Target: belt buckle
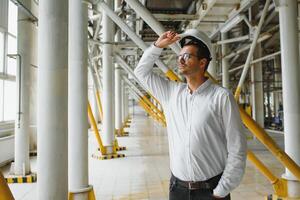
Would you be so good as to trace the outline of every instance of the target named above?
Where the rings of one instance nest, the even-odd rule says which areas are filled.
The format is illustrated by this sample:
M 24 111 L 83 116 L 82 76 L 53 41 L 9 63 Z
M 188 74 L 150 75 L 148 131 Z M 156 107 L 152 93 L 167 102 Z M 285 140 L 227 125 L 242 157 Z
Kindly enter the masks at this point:
M 198 188 L 194 186 L 194 182 L 188 182 L 188 189 L 190 190 L 194 190 L 198 189 Z

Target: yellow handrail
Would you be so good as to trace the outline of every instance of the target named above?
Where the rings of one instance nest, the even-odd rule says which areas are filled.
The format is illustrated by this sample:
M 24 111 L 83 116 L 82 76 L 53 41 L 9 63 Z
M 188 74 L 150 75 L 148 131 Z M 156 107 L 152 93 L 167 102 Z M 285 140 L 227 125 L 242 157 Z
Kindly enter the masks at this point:
M 101 121 L 102 123 L 103 121 L 103 112 L 101 100 L 100 95 L 101 97 L 100 91 L 96 91 L 95 94 L 96 92 L 96 98 L 97 106 L 98 108 Z
M 106 149 L 103 144 L 100 136 L 96 121 L 93 115 L 91 107 L 89 101 L 88 103 L 88 115 L 90 122 L 92 126 L 92 128 L 94 131 L 95 136 L 97 140 L 99 147 L 100 150 L 102 155 L 103 155 L 107 154 Z
M 5 178 L 4 178 L 2 173 L 0 171 L 0 200 L 14 200 L 14 198 L 10 190 L 6 181 L 5 182 Z

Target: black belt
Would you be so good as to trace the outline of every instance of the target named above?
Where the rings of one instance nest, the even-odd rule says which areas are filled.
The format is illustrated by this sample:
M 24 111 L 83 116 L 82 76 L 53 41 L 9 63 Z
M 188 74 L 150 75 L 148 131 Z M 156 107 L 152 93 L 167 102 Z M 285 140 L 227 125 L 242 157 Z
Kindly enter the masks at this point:
M 223 174 L 220 174 L 205 181 L 183 181 L 179 179 L 172 174 L 171 181 L 173 183 L 188 189 L 190 190 L 205 189 L 214 189 L 217 185 L 222 175 Z

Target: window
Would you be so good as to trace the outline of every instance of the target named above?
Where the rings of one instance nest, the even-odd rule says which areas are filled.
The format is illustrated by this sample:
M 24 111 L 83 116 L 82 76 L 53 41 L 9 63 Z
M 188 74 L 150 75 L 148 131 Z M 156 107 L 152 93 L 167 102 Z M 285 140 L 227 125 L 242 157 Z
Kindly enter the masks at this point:
M 17 20 L 18 14 L 17 16 L 18 9 L 16 5 L 10 1 L 9 2 L 9 6 L 8 27 L 8 32 L 13 35 L 16 36 L 17 36 Z
M 16 82 L 9 80 L 5 80 L 6 75 L 16 75 L 16 71 L 17 61 L 15 57 L 10 57 L 6 54 L 17 54 L 17 27 L 18 7 L 13 3 L 9 0 L 8 11 L 8 29 L 4 30 L 0 29 L 0 72 L 4 78 L 4 80 L 0 78 L 0 121 L 7 121 L 16 119 L 17 103 L 17 90 L 16 92 L 17 87 Z
M 4 99 L 4 94 L 3 96 L 4 92 L 4 86 L 3 88 L 4 84 L 4 80 L 1 80 L 0 78 L 0 122 L 3 121 L 4 121 L 4 103 L 3 105 Z
M 9 57 L 8 55 L 7 59 L 7 63 L 6 67 L 7 66 L 6 70 L 4 70 L 7 74 L 12 75 L 16 75 L 16 66 L 17 62 L 16 59 L 18 58 L 14 57 Z M 8 38 L 8 50 L 7 54 L 17 54 L 17 42 L 16 38 L 13 37 L 9 35 Z
M 16 71 L 17 59 L 19 57 L 8 57 L 7 60 L 7 68 L 6 73 L 9 75 L 16 75 Z
M 3 72 L 4 70 L 4 63 L 5 65 L 4 58 L 5 54 L 4 53 L 4 47 L 5 49 L 4 42 L 4 32 L 1 32 L 0 30 L 0 72 Z
M 16 104 L 16 82 L 8 81 L 4 81 L 4 117 L 4 121 L 14 120 L 16 116 L 16 109 L 17 105 Z

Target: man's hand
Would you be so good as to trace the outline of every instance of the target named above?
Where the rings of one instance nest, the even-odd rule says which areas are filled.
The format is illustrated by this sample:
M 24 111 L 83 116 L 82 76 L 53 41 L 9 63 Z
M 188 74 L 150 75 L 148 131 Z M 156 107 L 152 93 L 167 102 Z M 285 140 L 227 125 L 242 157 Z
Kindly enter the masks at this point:
M 168 32 L 163 33 L 157 40 L 154 44 L 156 46 L 160 48 L 164 48 L 170 45 L 171 44 L 172 44 L 180 39 L 180 37 L 176 32 L 170 31 L 166 31 Z

